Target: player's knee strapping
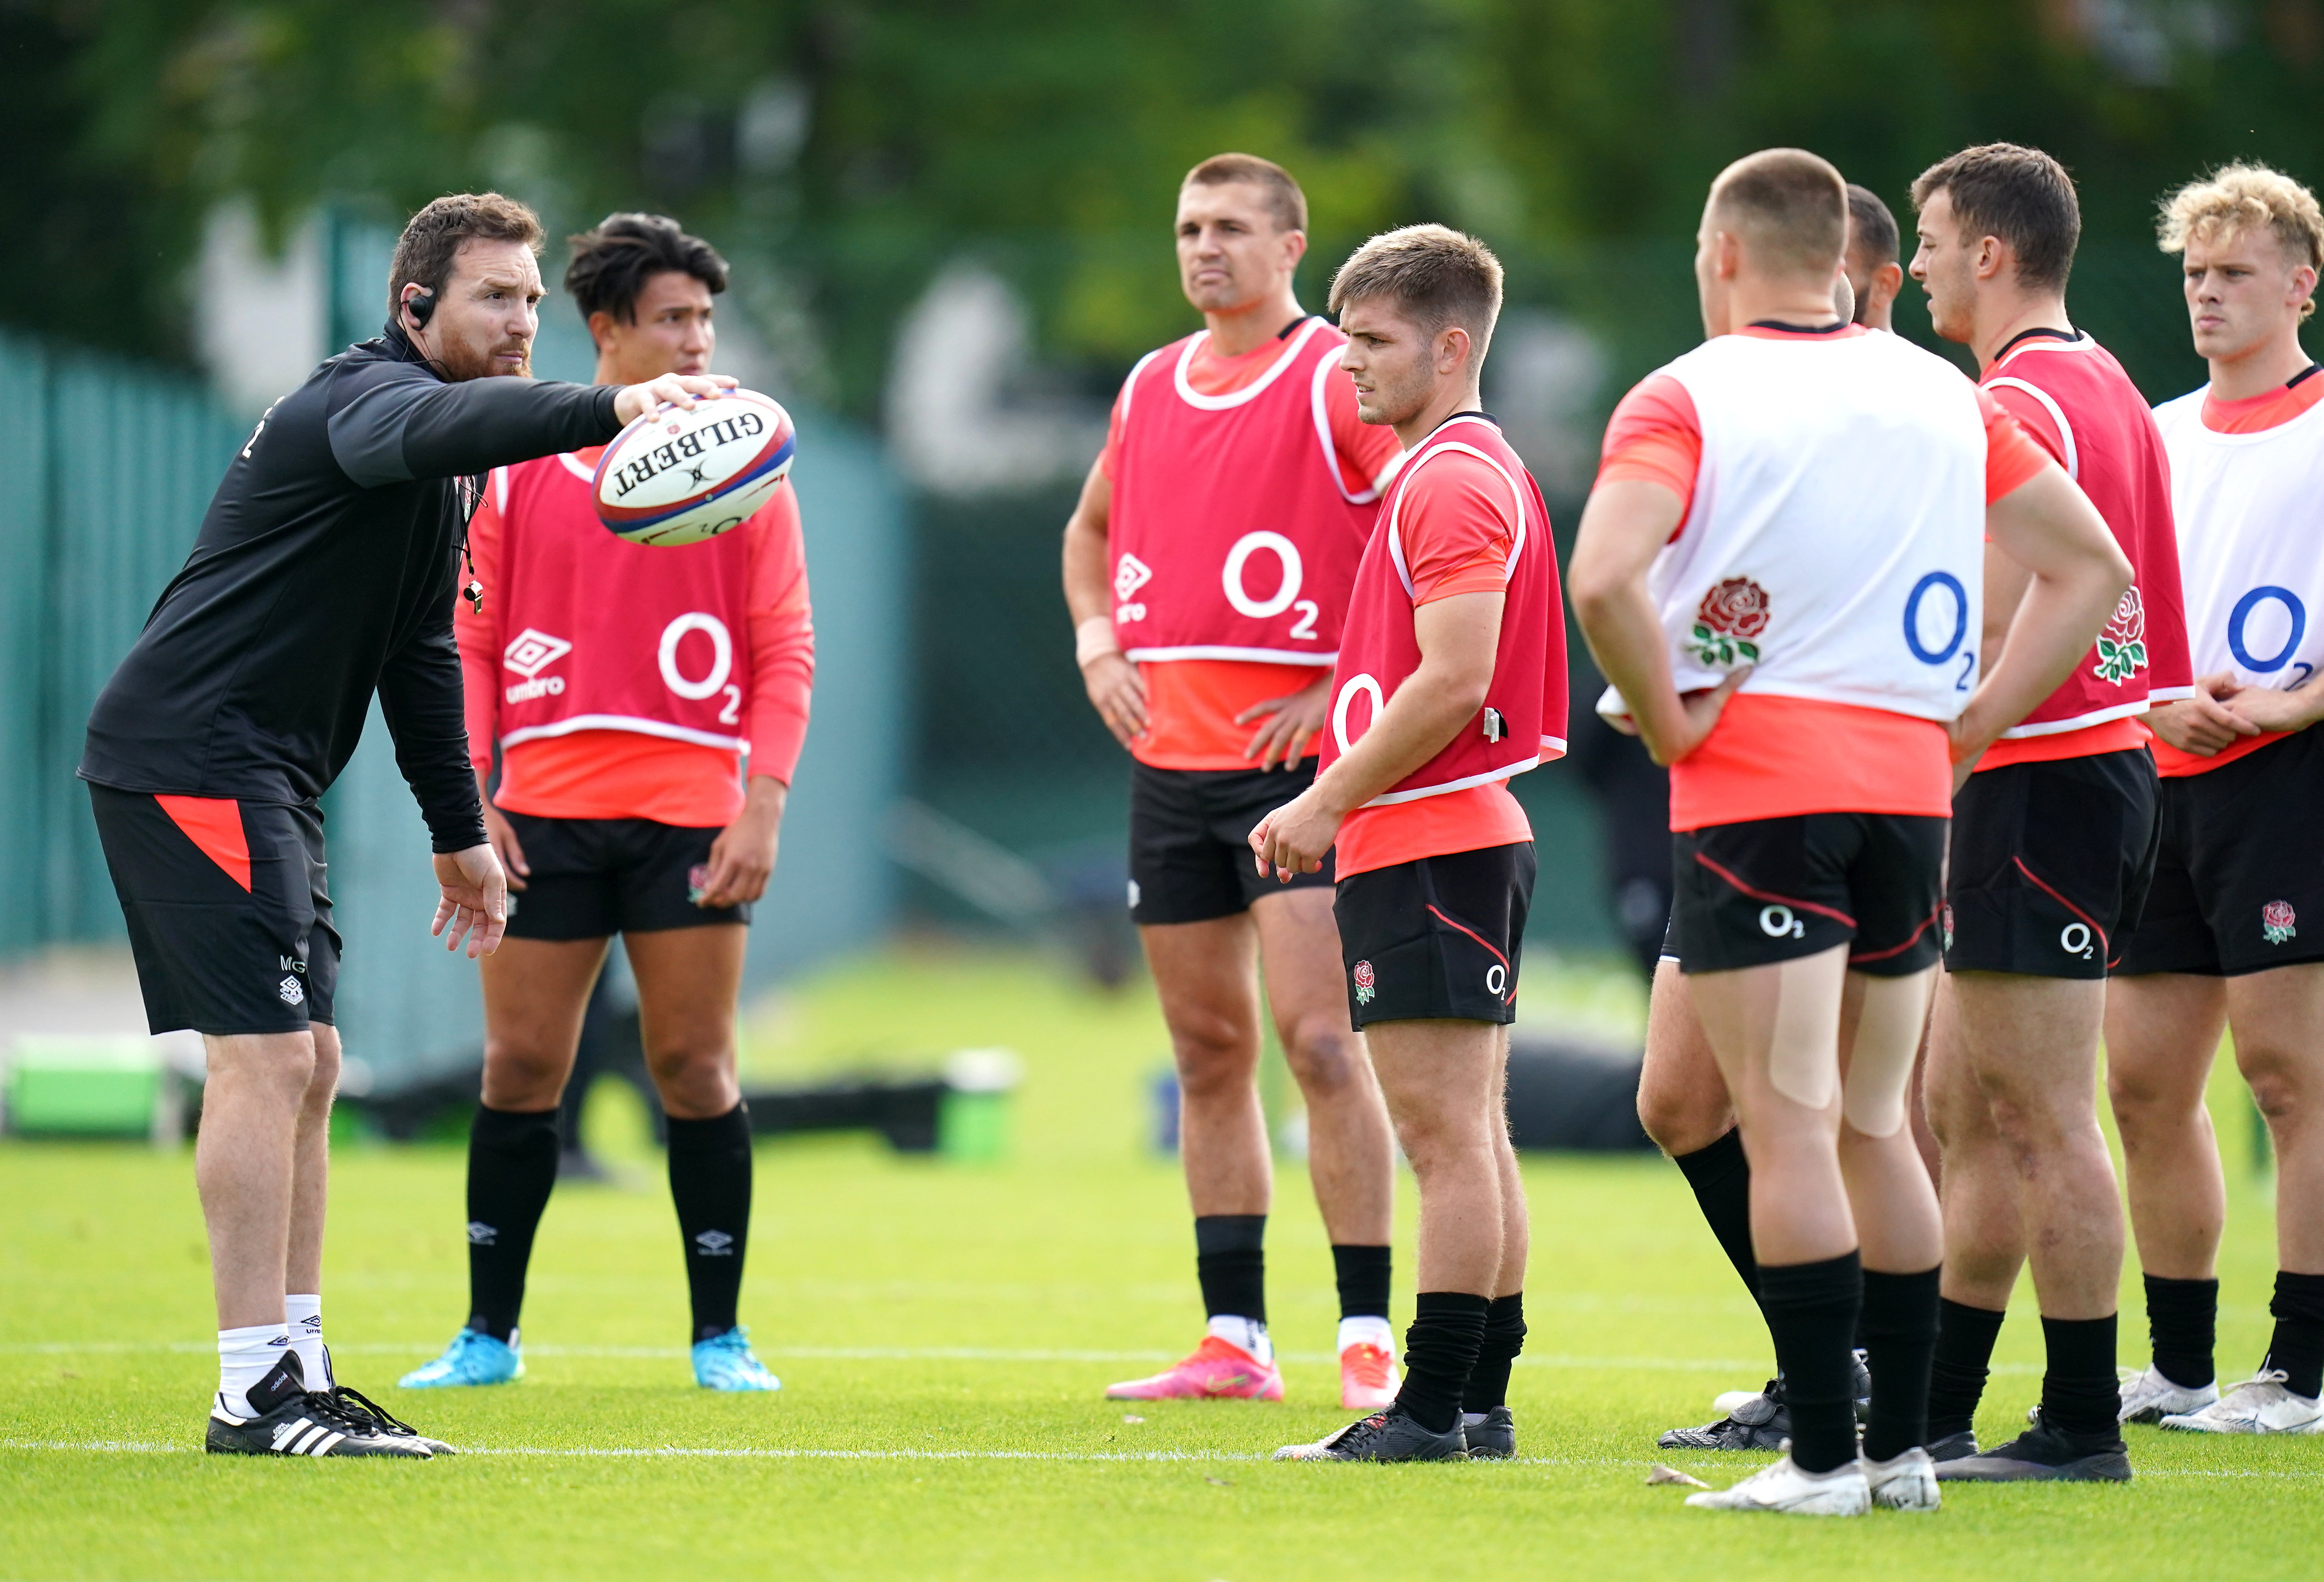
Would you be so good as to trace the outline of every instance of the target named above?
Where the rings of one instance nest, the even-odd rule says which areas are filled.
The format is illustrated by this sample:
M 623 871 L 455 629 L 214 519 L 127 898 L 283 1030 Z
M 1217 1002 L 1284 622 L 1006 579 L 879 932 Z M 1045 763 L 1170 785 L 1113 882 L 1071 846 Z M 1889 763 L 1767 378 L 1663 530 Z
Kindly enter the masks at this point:
M 1884 1139 L 1895 1136 L 1904 1126 L 1906 1099 L 1925 1019 L 1932 970 L 1901 979 L 1867 979 L 1857 1031 L 1843 1086 L 1843 1115 L 1849 1126 L 1866 1136 Z

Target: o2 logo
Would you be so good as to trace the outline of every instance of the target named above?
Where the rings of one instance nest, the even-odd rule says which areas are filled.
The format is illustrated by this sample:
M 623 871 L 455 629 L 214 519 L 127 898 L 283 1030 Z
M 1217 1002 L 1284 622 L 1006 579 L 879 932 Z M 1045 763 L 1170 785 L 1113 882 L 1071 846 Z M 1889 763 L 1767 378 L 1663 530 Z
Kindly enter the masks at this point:
M 2065 926 L 2060 936 L 2061 946 L 2068 953 L 2086 961 L 2092 959 L 2094 935 L 2091 929 L 2080 921 Z
M 677 695 L 693 702 L 706 699 L 724 690 L 727 700 L 717 717 L 721 724 L 739 724 L 742 686 L 728 683 L 733 667 L 733 642 L 727 626 L 715 616 L 697 611 L 678 616 L 664 629 L 658 649 L 659 669 L 667 687 Z M 713 664 L 700 679 L 687 677 L 680 665 L 679 648 L 685 637 L 696 631 L 710 639 Z
M 1920 663 L 1937 667 L 1959 658 L 1961 666 L 1954 680 L 1954 691 L 1969 692 L 1976 667 L 1976 654 L 1963 648 L 1969 627 L 1969 602 L 1962 584 L 1950 573 L 1938 571 L 1924 575 L 1909 593 L 1903 610 L 1903 633 L 1907 648 Z M 1930 632 L 1926 623 L 1932 616 L 1941 628 L 1943 604 L 1928 607 L 1930 597 L 1940 591 L 1950 596 L 1952 621 L 1950 633 L 1941 644 L 1932 646 L 1926 639 Z
M 1772 938 L 1804 939 L 1804 922 L 1796 917 L 1790 906 L 1778 904 L 1764 906 L 1758 915 L 1758 923 L 1764 934 Z
M 1315 601 L 1298 599 L 1304 575 L 1303 562 L 1296 545 L 1285 536 L 1268 529 L 1244 534 L 1230 549 L 1222 568 L 1222 589 L 1229 602 L 1239 613 L 1252 619 L 1269 619 L 1296 607 L 1300 616 L 1287 635 L 1305 640 L 1316 640 L 1319 635 L 1314 628 L 1321 609 Z M 1262 550 L 1271 552 L 1278 561 L 1281 577 L 1274 593 L 1264 599 L 1254 599 L 1246 587 L 1245 574 L 1250 556 Z
M 1508 987 L 1508 975 L 1506 968 L 1497 961 L 1488 968 L 1485 980 L 1489 992 L 1497 997 L 1503 997 Z
M 2250 590 L 2240 598 L 2230 612 L 2227 632 L 2229 649 L 2238 665 L 2256 675 L 2268 675 L 2282 669 L 2298 648 L 2305 633 L 2306 612 L 2301 600 L 2289 589 L 2273 585 L 2260 585 Z M 2265 628 L 2281 630 L 2281 645 L 2272 655 L 2255 656 L 2249 648 L 2251 622 L 2263 607 L 2271 603 L 2281 604 L 2286 620 L 2281 630 L 2273 619 L 2265 621 Z M 2301 662 L 2292 685 L 2303 684 L 2314 667 Z

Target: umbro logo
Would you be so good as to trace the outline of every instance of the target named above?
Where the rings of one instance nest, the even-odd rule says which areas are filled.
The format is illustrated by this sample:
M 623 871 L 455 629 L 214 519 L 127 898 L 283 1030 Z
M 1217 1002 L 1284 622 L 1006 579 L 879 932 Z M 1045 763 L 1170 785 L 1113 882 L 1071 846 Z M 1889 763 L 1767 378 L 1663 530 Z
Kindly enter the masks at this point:
M 1119 558 L 1113 585 L 1117 601 L 1126 602 L 1149 581 L 1154 575 L 1150 567 L 1131 554 L 1125 553 Z
M 536 679 L 540 672 L 571 651 L 573 646 L 570 642 L 528 627 L 517 635 L 506 647 L 503 657 L 503 666 L 530 680 Z
M 735 1238 L 728 1233 L 712 1228 L 698 1234 L 694 1238 L 701 1255 L 709 1256 L 733 1255 L 733 1248 Z
M 277 996 L 287 1005 L 295 1007 L 305 1002 L 307 993 L 295 976 L 285 975 L 277 985 Z
M 496 1246 L 497 1231 L 495 1227 L 481 1222 L 470 1221 L 466 1228 L 468 1240 L 474 1246 Z

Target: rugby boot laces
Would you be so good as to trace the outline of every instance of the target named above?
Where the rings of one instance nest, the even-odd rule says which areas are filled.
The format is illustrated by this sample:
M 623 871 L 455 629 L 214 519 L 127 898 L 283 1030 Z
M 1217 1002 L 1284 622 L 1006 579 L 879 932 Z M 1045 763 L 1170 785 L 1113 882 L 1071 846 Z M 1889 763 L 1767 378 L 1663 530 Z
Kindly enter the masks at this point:
M 335 1381 L 329 1390 L 315 1393 L 316 1399 L 327 1403 L 330 1410 L 358 1421 L 359 1424 L 378 1434 L 403 1437 L 418 1442 L 434 1455 L 457 1454 L 455 1447 L 420 1432 L 355 1389 Z
M 1452 1429 L 1441 1433 L 1430 1430 L 1406 1412 L 1394 1407 L 1359 1420 L 1316 1442 L 1279 1447 L 1273 1454 L 1272 1459 L 1300 1461 L 1361 1461 L 1389 1462 L 1468 1459 L 1469 1452 L 1462 1426 L 1457 1418 Z
M 1508 1459 L 1516 1456 L 1516 1439 L 1512 1412 L 1507 1405 L 1499 1405 L 1487 1412 L 1480 1422 L 1468 1423 L 1464 1417 L 1463 1430 L 1471 1458 L 1480 1459 Z
M 1938 1462 L 1937 1476 L 1941 1481 L 2081 1481 L 2127 1482 L 2133 1476 L 2125 1442 L 2116 1435 L 2075 1433 L 2060 1428 L 2046 1416 L 2016 1438 L 1983 1453 Z
M 1761 1393 L 1735 1401 L 1723 1419 L 1699 1428 L 1683 1428 L 1665 1431 L 1656 1441 L 1658 1448 L 1668 1449 L 1729 1451 L 1782 1451 L 1791 1434 L 1791 1421 L 1781 1377 L 1770 1379 Z
M 1367 1413 L 1384 1410 L 1394 1402 L 1400 1383 L 1391 1353 L 1377 1346 L 1360 1340 L 1342 1350 L 1339 1356 L 1342 1409 Z
M 1106 1389 L 1104 1397 L 1116 1400 L 1245 1399 L 1273 1402 L 1283 1400 L 1283 1384 L 1279 1369 L 1216 1335 L 1207 1335 L 1195 1352 L 1170 1368 L 1148 1377 L 1116 1383 Z
M 690 1354 L 696 1383 L 704 1388 L 728 1393 L 773 1392 L 781 1389 L 780 1382 L 751 1351 L 747 1327 L 740 1326 L 694 1344 Z
M 1869 1510 L 1872 1501 L 1866 1471 L 1854 1458 L 1828 1472 L 1810 1475 L 1798 1467 L 1787 1451 L 1779 1460 L 1724 1490 L 1709 1490 L 1688 1495 L 1685 1504 L 1693 1508 L 1769 1513 L 1810 1516 L 1860 1516 Z
M 375 1424 L 340 1408 L 330 1395 L 306 1391 L 302 1366 L 294 1352 L 286 1356 L 246 1396 L 254 1415 L 242 1417 L 229 1412 L 222 1399 L 215 1402 L 207 1428 L 205 1449 L 208 1453 L 268 1456 L 368 1456 L 428 1459 L 432 1453 L 415 1439 L 377 1432 Z
M 1935 1511 L 1941 1505 L 1935 1465 L 1926 1449 L 1913 1448 L 1886 1461 L 1874 1461 L 1858 1453 L 1858 1465 L 1868 1484 L 1873 1504 L 1883 1508 L 1914 1512 Z
M 2324 1434 L 2324 1400 L 2300 1396 L 2288 1389 L 2288 1375 L 2282 1369 L 2268 1369 L 2234 1387 L 2227 1394 L 2195 1411 L 2162 1416 L 2160 1424 L 2167 1429 L 2218 1433 L 2267 1434 Z
M 524 1376 L 520 1332 L 513 1329 L 505 1342 L 477 1329 L 465 1328 L 457 1333 L 439 1357 L 400 1377 L 400 1389 L 478 1386 L 511 1383 Z

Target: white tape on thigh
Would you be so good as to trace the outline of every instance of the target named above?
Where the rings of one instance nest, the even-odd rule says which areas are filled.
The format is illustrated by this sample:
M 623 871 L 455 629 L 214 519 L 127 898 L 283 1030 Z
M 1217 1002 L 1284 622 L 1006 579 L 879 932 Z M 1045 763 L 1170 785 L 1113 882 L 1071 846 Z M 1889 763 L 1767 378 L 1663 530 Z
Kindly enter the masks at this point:
M 1866 979 L 1862 1006 L 1843 1089 L 1843 1115 L 1849 1125 L 1865 1136 L 1887 1139 L 1904 1125 L 1906 1097 L 1925 1022 L 1932 969 L 1905 979 Z
M 1821 1109 L 1831 1102 L 1838 1072 L 1838 1030 L 1840 1009 L 1840 978 L 1831 952 L 1780 963 L 1777 968 L 1777 994 L 1768 1055 L 1769 1081 L 1778 1093 L 1812 1109 Z

